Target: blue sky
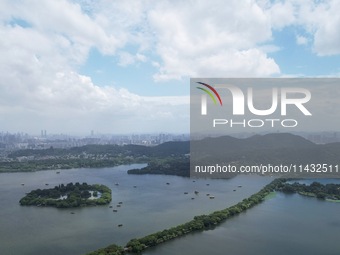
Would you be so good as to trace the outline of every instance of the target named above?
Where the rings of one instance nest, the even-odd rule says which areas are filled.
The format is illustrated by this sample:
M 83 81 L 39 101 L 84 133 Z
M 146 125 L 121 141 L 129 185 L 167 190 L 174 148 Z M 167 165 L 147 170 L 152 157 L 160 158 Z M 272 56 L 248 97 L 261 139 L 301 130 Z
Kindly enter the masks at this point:
M 90 77 L 95 84 L 99 86 L 115 86 L 119 88 L 125 88 L 134 93 L 144 96 L 181 96 L 189 94 L 189 78 L 186 77 L 180 80 L 172 81 L 174 80 L 159 82 L 155 82 L 152 75 L 157 72 L 157 69 L 149 63 L 140 63 L 126 67 L 118 64 L 119 60 L 118 57 L 108 56 L 103 55 L 97 49 L 92 49 L 89 53 L 86 63 L 79 68 L 79 73 Z
M 226 2 L 222 0 L 204 1 L 151 1 L 72 0 L 18 1 L 3 0 L 0 4 L 0 55 L 0 119 L 1 131 L 39 133 L 42 128 L 50 133 L 89 134 L 92 129 L 99 133 L 141 133 L 156 132 L 189 133 L 189 77 L 339 77 L 340 69 L 340 21 L 339 17 L 340 1 L 334 0 L 317 1 L 309 0 L 290 0 L 282 1 L 252 0 L 243 1 L 233 0 Z
M 301 28 L 292 26 L 290 26 L 279 31 L 273 31 L 274 44 L 281 49 L 269 54 L 280 67 L 282 75 L 290 75 L 300 77 L 300 76 L 307 77 L 314 77 L 327 76 L 338 77 L 340 72 L 340 56 L 337 54 L 326 56 L 318 56 L 313 50 L 313 46 L 311 42 L 307 42 L 306 45 L 301 45 L 297 44 L 296 35 L 304 31 Z

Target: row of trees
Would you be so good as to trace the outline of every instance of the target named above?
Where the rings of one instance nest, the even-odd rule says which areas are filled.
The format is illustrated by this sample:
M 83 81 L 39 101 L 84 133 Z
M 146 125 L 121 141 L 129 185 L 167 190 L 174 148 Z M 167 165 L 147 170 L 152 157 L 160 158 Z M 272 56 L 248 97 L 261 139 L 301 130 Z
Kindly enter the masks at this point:
M 318 182 L 313 182 L 312 184 L 308 185 L 296 182 L 294 183 L 286 183 L 281 187 L 280 191 L 287 193 L 298 193 L 302 195 L 314 196 L 320 199 L 325 199 L 340 200 L 340 184 L 326 184 L 324 185 Z
M 206 215 L 195 216 L 193 220 L 183 224 L 151 234 L 141 238 L 136 238 L 129 241 L 124 248 L 116 245 L 110 246 L 90 253 L 87 255 L 105 255 L 109 254 L 116 255 L 120 255 L 125 254 L 125 252 L 139 253 L 149 247 L 154 246 L 175 238 L 197 231 L 202 231 L 213 228 L 228 219 L 249 209 L 263 201 L 267 195 L 274 191 L 291 192 L 297 192 L 301 194 L 315 194 L 316 197 L 321 198 L 325 198 L 340 199 L 340 184 L 328 184 L 324 185 L 317 182 L 314 182 L 310 185 L 301 184 L 296 182 L 294 183 L 287 183 L 288 179 L 276 179 L 267 185 L 258 192 L 247 198 L 237 204 L 222 210 L 213 212 L 213 213 Z M 112 251 L 112 247 L 114 247 L 114 251 Z
M 157 245 L 171 239 L 179 237 L 195 231 L 201 231 L 212 228 L 228 219 L 229 218 L 242 212 L 262 202 L 267 195 L 279 187 L 281 187 L 286 180 L 284 179 L 276 179 L 258 192 L 247 198 L 235 205 L 220 211 L 216 211 L 212 213 L 207 215 L 195 216 L 194 219 L 188 222 L 169 229 L 164 230 L 138 239 L 133 239 L 127 243 L 126 247 L 130 252 L 138 253 L 142 251 L 148 247 Z
M 104 155 L 116 157 L 118 155 L 125 157 L 126 156 L 141 157 L 139 156 L 156 157 L 166 157 L 172 155 L 181 155 L 189 153 L 190 149 L 190 141 L 184 141 L 182 142 L 167 142 L 154 146 L 135 145 L 131 144 L 125 145 L 116 145 L 112 144 L 106 145 L 100 145 L 94 144 L 75 147 L 64 149 L 55 148 L 51 147 L 48 149 L 26 149 L 14 151 L 9 154 L 8 157 L 13 158 L 24 156 L 33 156 L 37 157 L 48 156 L 56 156 L 79 155 L 84 153 L 90 155 Z
M 99 249 L 99 250 L 88 253 L 87 255 L 120 255 L 125 254 L 124 248 L 115 244 L 113 244 L 105 248 Z
M 183 142 L 168 142 L 155 146 L 132 145 L 132 144 L 122 146 L 118 145 L 88 145 L 79 147 L 75 147 L 67 149 L 55 149 L 52 147 L 49 149 L 32 149 L 18 150 L 8 154 L 9 162 L 1 162 L 0 167 L 0 172 L 28 172 L 41 170 L 56 169 L 85 168 L 90 168 L 109 167 L 123 164 L 140 163 L 145 163 L 151 160 L 163 159 L 169 157 L 180 157 L 190 152 L 189 151 L 190 143 L 187 141 Z M 20 157 L 33 157 L 33 159 L 19 160 Z M 50 156 L 52 158 L 45 158 Z
M 117 253 L 111 253 L 113 254 L 120 255 L 125 253 L 125 251 L 136 253 L 140 253 L 148 247 L 155 246 L 166 241 L 197 231 L 201 231 L 212 228 L 223 222 L 229 218 L 242 212 L 262 202 L 269 193 L 282 188 L 287 179 L 276 179 L 267 185 L 258 192 L 247 198 L 237 204 L 222 210 L 213 212 L 213 213 L 206 215 L 195 216 L 194 219 L 188 222 L 169 229 L 166 229 L 144 237 L 130 240 L 126 245 L 125 249 L 117 250 Z M 91 253 L 87 255 L 97 255 L 112 254 L 107 251 L 111 248 L 107 247 Z
M 5 162 L 1 162 L 0 168 L 0 172 L 30 172 L 42 170 L 62 169 L 81 168 L 91 168 L 110 167 L 119 165 L 124 164 L 128 164 L 142 162 L 146 160 L 137 159 L 126 157 L 116 156 L 118 157 L 107 159 L 86 159 L 88 158 L 82 159 L 65 159 L 59 158 L 53 159 L 33 160 L 21 162 L 17 161 Z
M 62 184 L 50 189 L 40 189 L 34 190 L 29 193 L 19 201 L 21 205 L 51 206 L 59 208 L 67 208 L 83 206 L 94 205 L 104 205 L 110 203 L 112 198 L 111 195 L 111 189 L 104 185 L 95 184 L 93 185 L 89 185 L 86 183 L 79 184 L 78 182 L 74 184 L 70 183 L 66 185 Z M 89 199 L 91 196 L 91 192 L 94 197 L 98 197 L 96 199 Z M 97 193 L 101 193 L 100 198 Z

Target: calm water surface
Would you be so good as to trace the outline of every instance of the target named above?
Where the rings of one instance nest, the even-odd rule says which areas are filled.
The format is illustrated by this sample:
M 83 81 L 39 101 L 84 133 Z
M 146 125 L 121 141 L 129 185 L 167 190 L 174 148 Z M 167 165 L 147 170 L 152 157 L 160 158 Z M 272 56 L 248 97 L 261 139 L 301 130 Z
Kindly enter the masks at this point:
M 142 255 L 154 255 L 159 254 L 163 255 L 184 254 L 207 255 L 205 254 L 223 255 L 227 254 L 258 255 L 302 255 L 306 254 L 325 255 L 340 255 L 340 203 L 321 201 L 314 198 L 304 197 L 297 194 L 289 195 L 278 193 L 275 198 L 270 199 L 246 212 L 227 221 L 216 228 L 212 231 L 208 231 L 192 234 L 149 249 Z M 339 183 L 339 180 L 331 181 Z M 311 181 L 304 181 L 307 183 L 313 182 Z
M 123 245 L 132 238 L 139 237 L 180 224 L 192 219 L 196 215 L 207 213 L 225 208 L 240 201 L 261 189 L 266 184 L 272 179 L 255 176 L 239 176 L 230 180 L 194 180 L 187 178 L 172 176 L 150 175 L 127 175 L 127 169 L 143 167 L 143 164 L 117 166 L 110 168 L 61 170 L 59 175 L 54 171 L 43 171 L 31 173 L 0 173 L 0 255 L 38 255 L 42 254 L 57 255 L 79 255 L 108 245 L 112 243 Z M 302 198 L 287 199 L 283 198 L 269 201 L 245 214 L 223 225 L 215 230 L 183 238 L 158 247 L 154 250 L 150 250 L 145 254 L 205 254 L 197 244 L 207 247 L 226 248 L 217 245 L 221 240 L 225 242 L 235 240 L 258 240 L 253 236 L 248 236 L 258 228 L 263 229 L 262 224 L 256 225 L 259 221 L 253 220 L 252 215 L 263 218 L 264 212 L 268 212 L 267 216 L 272 220 L 289 217 L 283 212 L 278 215 L 280 205 L 286 212 L 290 203 L 306 203 Z M 98 183 L 106 185 L 112 189 L 112 208 L 104 206 L 70 209 L 63 209 L 39 207 L 24 207 L 19 205 L 19 201 L 25 194 L 33 189 L 52 187 L 59 184 L 70 182 L 86 182 L 90 184 Z M 323 204 L 310 200 L 311 208 L 324 213 L 324 208 L 333 207 L 340 210 L 339 205 Z M 233 234 L 229 237 L 218 233 L 226 228 L 229 232 L 230 226 L 234 226 L 234 230 L 240 231 L 238 237 Z M 339 232 L 339 222 L 334 219 L 333 223 L 335 229 Z M 257 226 L 244 224 L 249 214 L 248 220 Z M 323 216 L 318 214 L 313 220 L 320 221 Z M 123 202 L 122 208 L 116 208 L 119 201 Z M 207 193 L 213 195 L 216 199 L 209 199 Z M 191 250 L 190 247 L 197 247 L 198 250 Z M 199 191 L 198 195 L 193 194 L 195 190 Z M 113 212 L 114 207 L 119 212 Z M 117 225 L 123 223 L 123 228 Z M 183 250 L 182 243 L 187 249 Z

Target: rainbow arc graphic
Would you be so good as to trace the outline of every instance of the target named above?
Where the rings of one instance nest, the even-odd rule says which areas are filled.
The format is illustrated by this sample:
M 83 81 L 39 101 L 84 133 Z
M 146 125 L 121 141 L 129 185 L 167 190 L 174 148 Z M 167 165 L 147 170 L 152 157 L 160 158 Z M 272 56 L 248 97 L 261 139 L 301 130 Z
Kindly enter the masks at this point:
M 208 94 L 213 101 L 216 106 L 217 104 L 217 100 L 215 99 L 218 99 L 220 105 L 222 106 L 222 102 L 221 98 L 219 94 L 211 85 L 201 82 L 197 82 L 197 83 L 202 85 L 206 87 L 207 88 L 197 87 L 196 88 L 201 90 Z

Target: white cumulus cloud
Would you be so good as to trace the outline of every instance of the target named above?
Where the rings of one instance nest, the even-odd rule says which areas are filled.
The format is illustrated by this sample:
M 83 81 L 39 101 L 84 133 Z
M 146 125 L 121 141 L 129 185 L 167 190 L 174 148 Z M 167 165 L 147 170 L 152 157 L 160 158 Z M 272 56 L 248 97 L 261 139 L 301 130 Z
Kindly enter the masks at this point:
M 273 31 L 296 25 L 301 31 L 296 38 L 297 44 L 310 44 L 317 55 L 323 56 L 340 54 L 339 14 L 340 2 L 336 0 L 319 1 L 303 0 L 269 1 L 265 0 L 229 1 L 218 0 L 210 1 L 154 1 L 70 0 L 18 1 L 2 0 L 0 5 L 0 124 L 3 130 L 38 132 L 42 128 L 57 132 L 68 130 L 72 132 L 80 131 L 86 133 L 93 128 L 105 132 L 152 131 L 188 131 L 189 103 L 188 97 L 148 97 L 135 94 L 117 84 L 117 87 L 108 86 L 101 87 L 94 83 L 91 77 L 80 74 L 79 69 L 86 63 L 91 49 L 96 49 L 104 56 L 112 57 L 112 62 L 121 68 L 128 68 L 132 65 L 148 64 L 154 68 L 154 81 L 169 81 L 192 77 L 251 77 L 274 76 L 280 73 L 280 67 L 269 54 L 281 49 L 274 44 Z

